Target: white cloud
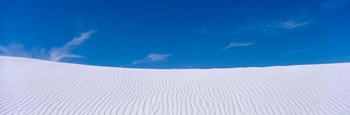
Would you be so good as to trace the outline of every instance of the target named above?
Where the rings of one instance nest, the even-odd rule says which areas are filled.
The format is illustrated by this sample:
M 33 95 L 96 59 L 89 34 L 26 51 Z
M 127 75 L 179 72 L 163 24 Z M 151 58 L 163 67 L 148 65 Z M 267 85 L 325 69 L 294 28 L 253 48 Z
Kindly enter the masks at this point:
M 80 36 L 74 38 L 70 41 L 65 44 L 64 46 L 56 48 L 52 48 L 49 52 L 50 56 L 50 59 L 48 60 L 55 61 L 59 61 L 65 58 L 78 58 L 82 57 L 82 56 L 74 54 L 71 54 L 71 49 L 75 46 L 77 46 L 84 42 L 85 40 L 89 38 L 91 34 L 95 33 L 95 31 L 90 31 L 82 33 L 81 32 Z
M 2 55 L 11 56 L 26 57 L 32 57 L 29 52 L 30 51 L 26 51 L 23 46 L 22 44 L 13 43 L 11 44 L 7 45 L 9 46 L 0 46 L 0 51 Z
M 151 53 L 147 55 L 148 56 L 142 59 L 136 60 L 131 63 L 131 65 L 139 64 L 144 63 L 148 63 L 155 62 L 164 61 L 168 59 L 171 55 L 167 54 L 161 54 Z
M 261 31 L 268 35 L 275 35 L 287 32 L 304 27 L 310 24 L 310 21 L 299 21 L 287 20 L 289 21 L 285 21 L 269 25 L 263 26 L 260 27 Z
M 79 45 L 89 38 L 91 34 L 92 34 L 96 31 L 89 31 L 87 32 L 81 33 L 80 36 L 74 38 L 70 41 L 65 44 L 64 46 L 51 48 L 47 53 L 47 50 L 45 48 L 35 47 L 30 50 L 26 50 L 23 46 L 24 45 L 20 44 L 14 43 L 7 46 L 1 46 L 0 44 L 0 53 L 1 55 L 12 56 L 23 57 L 36 58 L 49 60 L 54 61 L 59 61 L 66 58 L 81 58 L 82 56 L 74 54 L 71 54 L 71 51 L 74 47 Z
M 308 21 L 302 21 L 298 22 L 294 21 L 285 21 L 287 22 L 283 22 L 278 25 L 277 28 L 288 29 L 289 30 L 298 28 L 304 26 L 308 25 L 310 22 Z
M 275 35 L 279 34 L 284 33 L 305 27 L 310 24 L 311 24 L 312 21 L 311 20 L 289 19 L 291 20 L 280 21 L 276 21 L 268 23 L 265 23 L 259 24 L 244 28 L 244 27 L 239 29 L 245 31 L 247 31 L 258 30 L 263 32 L 268 35 Z
M 8 54 L 10 52 L 6 50 L 8 49 L 3 46 L 0 46 L 0 49 L 1 53 Z
M 241 42 L 230 42 L 229 45 L 226 46 L 225 49 L 236 47 L 241 47 L 254 45 L 254 43 L 252 42 L 243 42 L 245 43 Z

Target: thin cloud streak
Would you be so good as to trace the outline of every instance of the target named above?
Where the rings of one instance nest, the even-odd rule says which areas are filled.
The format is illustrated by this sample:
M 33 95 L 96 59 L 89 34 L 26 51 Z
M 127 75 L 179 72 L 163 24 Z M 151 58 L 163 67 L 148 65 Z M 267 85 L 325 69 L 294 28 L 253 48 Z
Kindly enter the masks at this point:
M 4 46 L 0 45 L 0 53 L 1 55 L 10 56 L 22 57 L 35 58 L 48 60 L 53 61 L 61 61 L 62 59 L 69 58 L 82 58 L 83 56 L 75 54 L 72 54 L 71 51 L 74 47 L 81 45 L 83 42 L 89 38 L 90 38 L 91 34 L 95 33 L 97 31 L 92 30 L 92 31 L 85 32 L 80 34 L 81 35 L 74 38 L 65 44 L 64 46 L 51 48 L 47 51 L 45 48 L 35 47 L 31 48 L 31 50 L 26 50 L 23 46 L 22 44 L 14 43 L 7 45 L 9 46 Z
M 254 43 L 252 42 L 243 42 L 245 43 L 239 42 L 231 42 L 223 49 L 227 49 L 235 47 L 242 47 L 254 45 Z
M 257 30 L 261 31 L 266 34 L 269 35 L 275 35 L 291 31 L 305 27 L 311 24 L 313 22 L 310 20 L 295 20 L 290 19 L 292 20 L 280 21 L 279 21 L 268 23 L 255 25 L 248 27 L 240 28 L 240 30 L 245 31 L 250 31 Z
M 92 30 L 92 31 L 85 32 L 80 34 L 80 36 L 74 38 L 70 41 L 65 44 L 64 46 L 56 48 L 53 48 L 49 51 L 50 55 L 50 59 L 48 60 L 55 61 L 59 61 L 65 58 L 81 58 L 82 56 L 74 54 L 71 54 L 71 50 L 72 50 L 74 46 L 77 46 L 81 44 L 91 36 L 91 34 L 95 33 L 97 31 Z
M 286 29 L 290 30 L 294 29 L 304 26 L 308 25 L 310 22 L 308 21 L 297 22 L 295 21 L 287 21 L 282 23 L 278 26 L 276 26 L 284 29 Z
M 134 65 L 138 64 L 147 63 L 155 62 L 164 61 L 168 59 L 171 55 L 169 54 L 161 54 L 152 53 L 148 54 L 145 58 L 133 61 L 130 65 Z
M 9 53 L 5 47 L 4 46 L 0 46 L 0 51 L 5 54 L 9 54 Z
M 7 45 L 9 46 L 0 46 L 0 52 L 2 55 L 9 56 L 23 57 L 27 57 L 31 58 L 32 56 L 30 54 L 31 51 L 26 51 L 23 46 L 22 44 L 13 43 L 11 44 Z
M 270 25 L 263 27 L 262 26 L 262 30 L 265 34 L 270 35 L 274 35 L 290 31 L 304 27 L 310 24 L 312 22 L 308 21 L 299 21 L 290 20 L 282 22 L 276 24 Z

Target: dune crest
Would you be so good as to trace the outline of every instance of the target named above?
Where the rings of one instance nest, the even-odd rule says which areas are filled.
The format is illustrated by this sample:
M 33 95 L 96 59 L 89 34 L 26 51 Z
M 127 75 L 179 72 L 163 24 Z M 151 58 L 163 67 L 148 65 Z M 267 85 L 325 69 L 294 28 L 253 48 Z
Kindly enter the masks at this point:
M 61 63 L 30 59 L 22 58 L 0 56 L 0 115 L 350 115 L 350 63 L 325 64 L 258 68 L 209 69 L 174 69 L 170 70 L 118 68 L 81 65 Z

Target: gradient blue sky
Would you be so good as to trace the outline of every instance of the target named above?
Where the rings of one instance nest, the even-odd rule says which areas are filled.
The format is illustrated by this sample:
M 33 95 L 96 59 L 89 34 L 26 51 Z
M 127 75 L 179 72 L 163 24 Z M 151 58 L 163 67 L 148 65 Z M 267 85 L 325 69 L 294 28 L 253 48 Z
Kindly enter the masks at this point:
M 350 0 L 230 0 L 213 0 L 209 1 L 201 0 L 152 1 L 138 0 L 117 1 L 85 0 L 0 0 L 0 55 L 27 57 L 64 62 L 108 66 L 151 68 L 216 68 L 260 66 L 290 65 L 324 63 L 350 62 Z

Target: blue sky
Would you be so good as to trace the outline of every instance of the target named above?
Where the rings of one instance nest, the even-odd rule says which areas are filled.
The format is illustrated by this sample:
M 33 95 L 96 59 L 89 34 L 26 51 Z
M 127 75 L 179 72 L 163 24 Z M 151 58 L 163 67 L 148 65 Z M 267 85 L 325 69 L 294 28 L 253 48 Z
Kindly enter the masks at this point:
M 121 1 L 85 0 L 15 0 L 10 1 L 2 0 L 0 4 L 0 55 L 35 58 L 54 61 L 94 65 L 124 67 L 151 68 L 217 68 L 263 66 L 289 65 L 346 62 L 350 62 L 350 0 L 269 0 L 265 1 L 255 0 L 235 0 L 227 1 L 213 0 L 209 1 L 197 0 L 155 1 L 133 0 Z

